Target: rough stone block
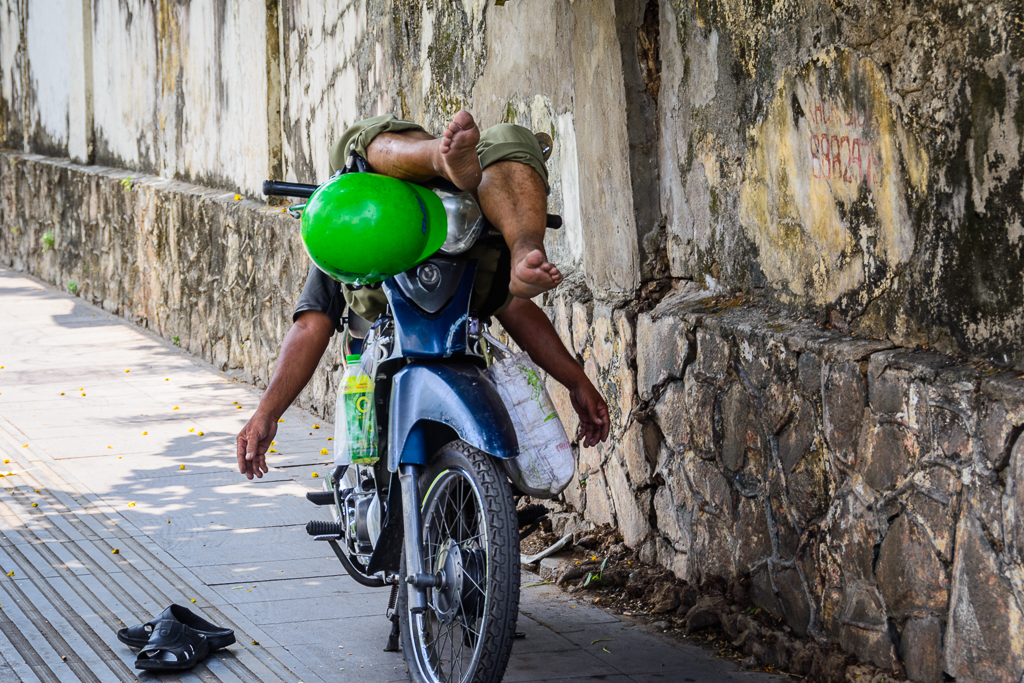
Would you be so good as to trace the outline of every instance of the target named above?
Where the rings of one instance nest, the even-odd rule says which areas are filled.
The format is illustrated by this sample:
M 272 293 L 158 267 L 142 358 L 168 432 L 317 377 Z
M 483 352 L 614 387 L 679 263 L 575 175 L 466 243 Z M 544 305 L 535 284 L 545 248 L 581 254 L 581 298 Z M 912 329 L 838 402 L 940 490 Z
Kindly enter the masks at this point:
M 690 433 L 685 394 L 684 383 L 676 381 L 669 384 L 655 407 L 655 419 L 663 434 L 666 442 L 670 448 L 681 451 L 689 447 L 690 441 Z
M 845 650 L 854 654 L 863 661 L 869 662 L 881 668 L 895 672 L 902 668 L 888 631 L 888 624 L 882 600 L 876 588 L 868 584 L 854 581 L 847 583 L 840 621 L 840 643 Z
M 906 442 L 912 438 L 903 428 L 893 424 L 882 424 L 876 426 L 870 431 L 866 440 L 866 452 L 862 457 L 859 468 L 866 483 L 877 491 L 887 491 L 895 487 L 909 470 L 912 461 L 912 457 Z
M 1008 536 L 1012 543 L 1014 558 L 1019 565 L 1024 565 L 1024 436 L 1020 436 L 1017 440 L 1011 454 L 1006 493 L 1007 508 L 1006 513 L 1006 521 L 1008 529 Z
M 821 361 L 814 353 L 804 351 L 800 356 L 798 362 L 798 376 L 802 390 L 811 397 L 820 397 L 821 385 Z
M 750 596 L 755 604 L 766 610 L 778 619 L 784 619 L 783 609 L 772 582 L 768 565 L 764 564 L 751 574 L 751 581 Z
M 690 343 L 687 336 L 685 324 L 681 319 L 669 316 L 656 318 L 647 312 L 639 316 L 636 335 L 637 339 L 637 382 L 642 400 L 651 399 L 654 387 L 668 380 L 682 378 L 690 351 Z
M 891 615 L 898 618 L 906 614 L 924 611 L 940 614 L 944 613 L 947 607 L 949 587 L 945 568 L 939 560 L 923 528 L 919 527 L 908 515 L 900 515 L 892 525 L 882 542 L 876 567 L 877 583 Z
M 866 386 L 857 363 L 848 362 L 837 365 L 825 366 L 822 390 L 824 434 L 831 448 L 844 456 L 849 461 L 852 457 L 861 429 L 866 400 Z
M 794 569 L 785 569 L 776 572 L 775 581 L 778 588 L 778 596 L 786 622 L 795 634 L 806 637 L 811 616 L 811 605 L 808 593 L 798 571 Z
M 979 411 L 980 429 L 986 465 L 996 471 L 1000 471 L 1006 467 L 1009 462 L 1013 440 L 1021 434 L 1024 423 L 1024 415 L 1015 415 L 1011 408 L 1002 403 L 984 403 Z
M 634 423 L 622 437 L 621 446 L 621 452 L 633 487 L 638 488 L 647 484 L 653 472 L 653 463 L 659 446 L 660 436 L 657 426 L 649 423 L 644 424 Z
M 1024 671 L 1024 618 L 1010 582 L 1004 575 L 996 552 L 989 543 L 971 505 L 967 505 L 959 521 L 956 534 L 957 544 L 953 570 L 952 589 L 944 652 L 945 671 L 961 683 L 979 683 L 993 681 L 1019 681 Z
M 798 521 L 805 525 L 825 515 L 828 509 L 829 499 L 827 475 L 821 449 L 812 449 L 798 462 L 794 469 L 787 474 L 786 480 L 791 508 Z
M 907 621 L 901 632 L 901 648 L 907 679 L 915 683 L 941 683 L 943 679 L 942 668 L 942 649 L 943 623 L 937 618 L 931 615 L 920 618 L 913 618 Z
M 888 355 L 883 353 L 872 355 L 869 361 L 867 374 L 868 382 L 869 402 L 872 410 L 877 413 L 896 414 L 903 411 L 908 395 L 908 381 L 906 373 L 889 369 L 884 362 Z
M 590 303 L 583 303 L 575 300 L 572 305 L 572 331 L 573 349 L 576 354 L 582 355 L 590 341 L 590 333 L 593 310 L 593 305 Z
M 650 531 L 650 527 L 646 511 L 642 509 L 637 496 L 629 484 L 625 470 L 619 463 L 618 458 L 612 457 L 609 461 L 606 469 L 610 491 L 615 507 L 616 518 L 618 522 L 618 529 L 622 535 L 624 543 L 631 548 L 639 548 Z
M 744 531 L 738 536 L 735 554 L 737 570 L 741 573 L 749 573 L 751 565 L 772 555 L 771 533 L 768 524 L 764 505 L 760 500 L 754 499 L 742 498 L 737 505 L 737 526 Z
M 799 400 L 793 419 L 783 430 L 779 436 L 778 445 L 780 459 L 786 472 L 790 472 L 808 450 L 814 441 L 816 429 L 816 419 L 811 404 L 805 400 Z
M 615 524 L 615 518 L 612 503 L 607 492 L 605 476 L 600 470 L 589 475 L 586 480 L 586 518 L 597 524 Z
M 721 408 L 722 416 L 722 460 L 724 465 L 731 470 L 737 471 L 743 467 L 747 442 L 748 423 L 751 404 L 750 398 L 744 386 L 740 382 L 735 382 L 730 386 L 722 400 Z
M 689 512 L 684 508 L 677 506 L 673 495 L 668 486 L 662 486 L 655 492 L 654 499 L 655 518 L 658 531 L 669 539 L 675 546 L 685 549 L 689 547 Z
M 590 331 L 591 335 L 591 342 L 590 347 L 592 356 L 600 369 L 606 371 L 610 369 L 616 357 L 615 350 L 615 337 L 611 317 L 611 311 L 605 304 L 596 304 L 593 313 L 594 320 Z
M 695 370 L 701 378 L 709 381 L 716 382 L 723 379 L 728 369 L 729 361 L 729 345 L 727 341 L 717 334 L 700 328 L 697 332 L 697 354 L 695 364 Z
M 685 391 L 685 414 L 689 422 L 689 447 L 704 457 L 714 457 L 715 447 L 715 427 L 717 411 L 717 393 L 714 387 L 710 385 L 697 380 L 696 375 L 690 367 L 687 371 L 684 385 Z

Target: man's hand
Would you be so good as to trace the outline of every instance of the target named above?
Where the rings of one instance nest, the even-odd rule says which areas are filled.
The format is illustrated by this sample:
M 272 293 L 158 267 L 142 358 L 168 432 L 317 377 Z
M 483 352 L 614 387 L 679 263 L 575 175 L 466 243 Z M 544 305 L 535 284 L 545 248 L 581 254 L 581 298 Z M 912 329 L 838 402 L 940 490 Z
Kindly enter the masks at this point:
M 251 481 L 255 475 L 258 479 L 268 471 L 265 455 L 277 431 L 277 420 L 287 409 L 311 378 L 334 330 L 333 322 L 325 313 L 310 310 L 300 314 L 284 339 L 275 369 L 269 385 L 255 413 L 236 438 L 239 471 Z
M 577 413 L 580 421 L 577 437 L 584 447 L 592 447 L 608 438 L 610 422 L 608 415 L 607 403 L 591 382 L 585 376 L 582 381 L 578 382 L 570 391 L 571 404 Z
M 277 431 L 277 422 L 265 414 L 257 411 L 237 436 L 237 455 L 239 471 L 250 480 L 255 476 L 260 479 L 268 470 L 266 462 L 266 453 Z

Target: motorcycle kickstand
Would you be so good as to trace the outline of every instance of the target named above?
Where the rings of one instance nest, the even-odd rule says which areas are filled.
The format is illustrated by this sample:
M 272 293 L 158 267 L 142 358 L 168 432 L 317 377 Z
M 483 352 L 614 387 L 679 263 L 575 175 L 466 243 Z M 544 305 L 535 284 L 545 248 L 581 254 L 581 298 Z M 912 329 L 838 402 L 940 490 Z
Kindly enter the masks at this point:
M 387 617 L 392 623 L 391 631 L 383 651 L 386 652 L 400 652 L 400 622 L 398 613 L 395 610 L 398 594 L 399 586 L 397 583 L 392 585 L 387 612 L 391 615 Z

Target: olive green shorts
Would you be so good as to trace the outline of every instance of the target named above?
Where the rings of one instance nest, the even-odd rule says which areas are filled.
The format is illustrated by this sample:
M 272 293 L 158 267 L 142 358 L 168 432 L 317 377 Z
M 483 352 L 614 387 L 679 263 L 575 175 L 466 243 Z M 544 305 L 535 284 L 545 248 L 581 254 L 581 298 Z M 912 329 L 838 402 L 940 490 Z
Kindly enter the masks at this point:
M 500 161 L 514 161 L 528 165 L 540 175 L 547 189 L 549 189 L 548 175 L 540 143 L 529 129 L 513 124 L 502 123 L 483 130 L 477 146 L 477 152 L 483 169 Z M 390 113 L 357 122 L 347 129 L 340 139 L 331 147 L 329 155 L 331 174 L 343 167 L 351 151 L 356 151 L 363 159 L 367 159 L 367 148 L 375 137 L 383 133 L 399 133 L 405 131 L 426 131 L 418 124 L 398 119 Z
M 514 124 L 499 124 L 482 131 L 477 149 L 482 169 L 500 161 L 514 161 L 528 165 L 538 173 L 548 189 L 548 175 L 540 143 L 532 132 L 525 128 Z M 512 295 L 507 292 L 507 257 L 502 260 L 503 247 L 479 242 L 465 255 L 478 262 L 470 309 L 484 318 L 500 312 L 511 303 Z M 419 124 L 401 120 L 389 114 L 360 121 L 348 128 L 339 140 L 331 147 L 329 155 L 331 174 L 343 167 L 350 153 L 354 151 L 365 160 L 368 147 L 374 138 L 382 133 L 399 133 L 405 131 L 425 131 Z M 343 294 L 350 311 L 370 322 L 374 320 L 386 309 L 386 299 L 378 286 L 355 289 L 349 286 L 342 286 Z M 495 286 L 503 287 L 505 293 L 491 292 Z

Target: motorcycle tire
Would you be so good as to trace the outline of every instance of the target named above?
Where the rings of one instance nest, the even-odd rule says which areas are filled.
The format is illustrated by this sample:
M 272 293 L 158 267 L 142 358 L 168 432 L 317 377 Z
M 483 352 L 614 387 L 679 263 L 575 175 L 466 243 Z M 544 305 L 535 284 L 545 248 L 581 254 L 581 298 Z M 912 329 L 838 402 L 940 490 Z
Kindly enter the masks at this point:
M 414 683 L 500 683 L 507 667 L 515 633 L 520 593 L 520 571 L 518 533 L 515 508 L 508 480 L 491 457 L 461 441 L 451 442 L 438 451 L 420 478 L 424 562 L 428 572 L 447 577 L 442 587 L 427 590 L 428 609 L 420 615 L 409 612 L 407 589 L 399 590 L 398 610 L 401 622 L 402 649 Z M 461 581 L 452 581 L 451 576 L 462 576 Z

